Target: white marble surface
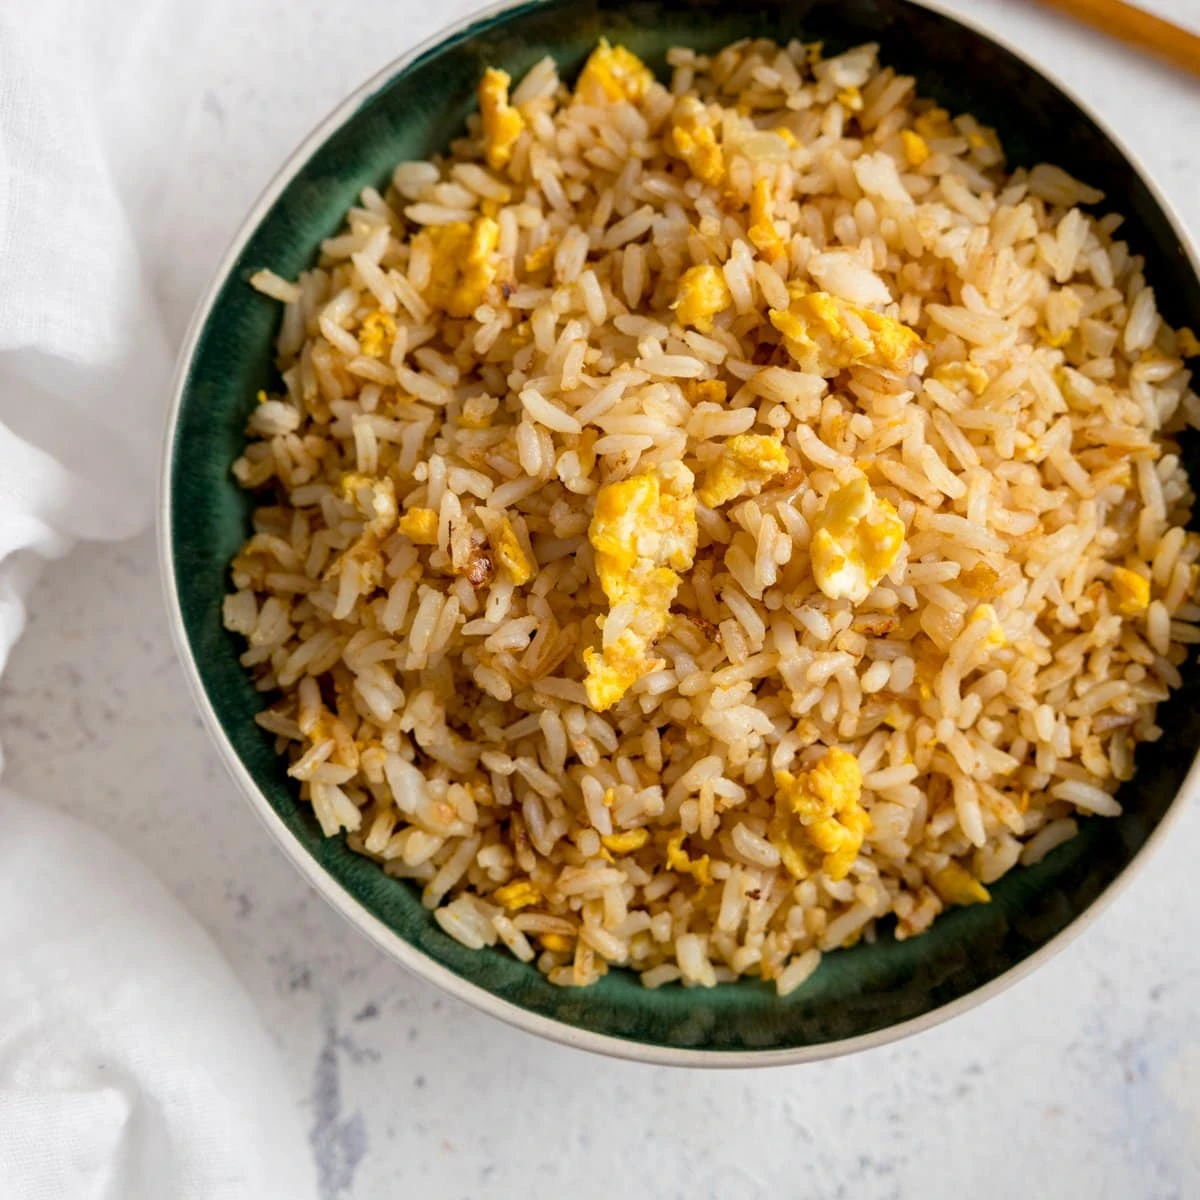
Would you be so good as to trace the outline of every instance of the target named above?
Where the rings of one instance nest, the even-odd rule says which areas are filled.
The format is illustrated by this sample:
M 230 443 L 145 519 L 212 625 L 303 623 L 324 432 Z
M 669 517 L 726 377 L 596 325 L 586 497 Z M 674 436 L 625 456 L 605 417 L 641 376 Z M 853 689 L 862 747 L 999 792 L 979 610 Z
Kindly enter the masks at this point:
M 325 1200 L 418 1195 L 434 1200 L 541 1197 L 562 1186 L 577 1200 L 624 1195 L 748 1200 L 761 1197 L 996 1197 L 1181 1198 L 1200 1195 L 1200 923 L 1193 881 L 1200 848 L 1200 810 L 1192 803 L 1148 868 L 1083 938 L 1006 995 L 920 1038 L 845 1060 L 771 1072 L 682 1072 L 607 1061 L 541 1042 L 488 1019 L 405 974 L 364 941 L 307 889 L 234 790 L 194 715 L 163 619 L 153 540 L 148 536 L 115 548 L 83 549 L 45 573 L 28 631 L 0 688 L 7 783 L 105 827 L 151 866 L 213 934 L 254 996 L 287 1059 L 292 1091 L 278 1102 L 303 1109 Z M 172 199 L 145 231 L 151 271 L 175 336 L 242 212 L 292 145 L 346 90 L 466 5 L 422 6 L 411 0 L 360 0 L 355 5 L 249 0 L 215 9 L 173 68 L 193 73 L 194 103 L 161 192 Z M 1020 40 L 1098 107 L 1142 156 L 1188 224 L 1200 231 L 1200 88 L 1013 0 L 959 0 L 948 5 Z M 1156 9 L 1200 28 L 1200 0 L 1154 0 Z

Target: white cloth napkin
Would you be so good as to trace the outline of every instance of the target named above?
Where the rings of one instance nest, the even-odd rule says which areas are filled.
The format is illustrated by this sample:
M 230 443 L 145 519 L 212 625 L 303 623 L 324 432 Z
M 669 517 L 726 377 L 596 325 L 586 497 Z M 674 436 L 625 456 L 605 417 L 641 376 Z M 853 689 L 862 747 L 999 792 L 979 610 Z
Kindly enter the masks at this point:
M 14 1200 L 302 1200 L 315 1194 L 309 1155 L 274 1049 L 245 995 L 206 934 L 149 874 L 102 835 L 36 803 L 0 790 L 0 1198 Z M 188 98 L 164 86 L 168 39 L 199 18 L 204 6 L 137 1 L 119 6 L 39 0 L 0 6 L 0 670 L 24 623 L 24 600 L 41 560 L 65 553 L 76 540 L 128 538 L 149 523 L 170 352 L 144 278 L 134 233 L 172 148 L 167 139 Z
M 10 1200 L 297 1200 L 313 1195 L 312 1169 L 285 1081 L 252 1006 L 213 944 L 156 880 L 107 838 L 52 810 L 0 791 L 5 833 L 0 842 L 0 873 L 5 893 L 0 909 L 0 1093 L 0 1196 Z

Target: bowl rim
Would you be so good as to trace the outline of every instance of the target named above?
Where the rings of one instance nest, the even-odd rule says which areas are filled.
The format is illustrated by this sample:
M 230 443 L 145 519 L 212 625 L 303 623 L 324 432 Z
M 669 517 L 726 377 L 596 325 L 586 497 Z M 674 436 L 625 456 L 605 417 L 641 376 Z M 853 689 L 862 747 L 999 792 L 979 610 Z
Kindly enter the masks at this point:
M 987 1002 L 1027 977 L 1086 931 L 1140 872 L 1178 819 L 1186 799 L 1200 786 L 1200 756 L 1194 758 L 1181 785 L 1156 827 L 1117 876 L 1070 923 L 1032 953 L 995 978 L 952 1001 L 886 1028 L 829 1042 L 777 1049 L 725 1050 L 668 1046 L 584 1029 L 526 1009 L 439 964 L 393 930 L 335 881 L 292 835 L 235 750 L 206 691 L 183 620 L 175 563 L 171 518 L 173 451 L 188 378 L 199 339 L 232 268 L 265 215 L 313 153 L 387 82 L 447 40 L 513 10 L 541 5 L 545 0 L 498 0 L 442 27 L 389 62 L 339 102 L 289 154 L 254 201 L 223 254 L 193 312 L 179 350 L 171 382 L 160 465 L 157 513 L 158 560 L 172 639 L 192 696 L 209 736 L 234 782 L 276 843 L 312 888 L 336 911 L 387 956 L 418 977 L 508 1025 L 569 1047 L 619 1059 L 657 1065 L 715 1068 L 782 1066 L 821 1061 L 887 1045 L 937 1026 Z M 979 19 L 955 11 L 943 0 L 902 0 L 947 19 L 1008 52 L 1070 99 L 1112 144 L 1146 188 L 1178 240 L 1191 271 L 1200 279 L 1200 254 L 1184 223 L 1145 165 L 1101 115 L 1056 74 Z

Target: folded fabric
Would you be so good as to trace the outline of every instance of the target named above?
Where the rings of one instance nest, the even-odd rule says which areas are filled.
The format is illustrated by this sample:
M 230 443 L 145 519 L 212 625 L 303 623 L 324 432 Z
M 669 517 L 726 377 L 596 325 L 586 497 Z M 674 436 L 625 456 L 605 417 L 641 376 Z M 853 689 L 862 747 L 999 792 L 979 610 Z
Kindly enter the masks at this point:
M 109 839 L 65 816 L 0 789 L 0 877 L 5 881 L 0 922 L 0 1196 L 12 1200 L 301 1200 L 314 1195 L 310 1157 L 278 1058 L 245 994 L 210 939 L 148 872 Z
M 169 153 L 172 118 L 191 98 L 164 65 L 215 7 L 148 1 L 90 5 L 43 0 L 0 7 L 0 364 L 0 670 L 24 623 L 25 602 L 40 565 L 82 539 L 116 540 L 144 530 L 153 512 L 153 485 L 168 383 L 170 351 L 139 255 L 145 220 Z M 100 833 L 27 800 L 0 791 L 0 1198 L 17 1200 L 303 1200 L 315 1194 L 311 1159 L 278 1058 L 248 999 L 208 937 L 158 883 Z

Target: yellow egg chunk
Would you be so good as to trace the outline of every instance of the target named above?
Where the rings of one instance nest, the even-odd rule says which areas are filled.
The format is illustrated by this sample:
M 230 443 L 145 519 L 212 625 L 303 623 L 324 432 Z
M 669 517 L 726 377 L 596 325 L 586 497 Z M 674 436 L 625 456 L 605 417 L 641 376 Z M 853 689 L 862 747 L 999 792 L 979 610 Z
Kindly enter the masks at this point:
M 688 97 L 679 102 L 670 135 L 670 147 L 676 157 L 684 161 L 695 177 L 712 186 L 718 186 L 725 178 L 725 164 L 723 152 L 710 125 L 707 110 L 697 99 Z
M 1134 570 L 1122 567 L 1115 567 L 1112 572 L 1111 583 L 1116 598 L 1118 611 L 1123 615 L 1135 616 L 1145 612 L 1149 605 L 1151 588 L 1149 579 Z
M 996 131 L 990 127 L 985 126 L 967 133 L 966 138 L 969 146 L 975 150 L 987 148 L 1002 154 L 1002 147 Z
M 917 133 L 925 140 L 951 137 L 955 135 L 955 130 L 950 118 L 949 112 L 943 108 L 934 107 L 917 117 L 914 121 L 914 127 Z
M 645 846 L 649 840 L 649 832 L 645 827 L 623 832 L 602 836 L 600 840 L 603 846 L 614 854 L 622 855 L 631 853 Z
M 396 323 L 393 316 L 380 308 L 368 314 L 362 321 L 358 335 L 360 350 L 365 356 L 375 358 L 385 358 L 389 353 L 396 334 Z
M 724 403 L 727 398 L 727 385 L 721 380 L 693 380 L 682 380 L 682 388 L 685 398 L 692 404 L 707 402 L 718 404 Z
M 840 90 L 836 95 L 836 101 L 849 111 L 857 113 L 864 109 L 864 101 L 859 87 L 852 86 Z
M 437 544 L 438 528 L 438 515 L 433 509 L 417 507 L 410 509 L 401 516 L 397 524 L 397 530 L 416 545 L 433 545 Z
M 707 854 L 693 860 L 683 848 L 686 835 L 681 831 L 668 840 L 666 855 L 667 865 L 669 869 L 678 873 L 691 875 L 702 887 L 713 883 L 710 868 L 711 857 Z
M 361 509 L 360 492 L 365 488 L 372 488 L 377 481 L 371 476 L 358 472 L 348 471 L 341 477 L 340 490 L 342 499 Z
M 583 651 L 583 660 L 586 668 L 585 689 L 590 707 L 597 712 L 604 711 L 616 704 L 636 681 L 660 665 L 661 660 L 648 658 L 645 653 L 646 642 L 627 630 L 616 642 L 600 651 L 589 647 Z
M 459 285 L 452 297 L 452 307 L 448 309 L 451 315 L 468 315 L 486 299 L 486 292 L 496 276 L 496 268 L 492 260 L 499 238 L 499 224 L 491 218 L 481 217 L 474 222 L 467 248 Z
M 1071 326 L 1054 335 L 1045 325 L 1039 324 L 1036 328 L 1035 332 L 1039 340 L 1052 348 L 1058 349 L 1066 346 L 1071 340 L 1075 332 L 1075 327 Z
M 668 567 L 677 572 L 691 568 L 697 537 L 692 473 L 681 464 L 663 464 L 654 471 L 603 486 L 598 492 L 588 537 L 596 552 L 597 571 L 609 603 L 620 603 L 642 587 L 635 579 L 646 568 Z
M 830 378 L 843 369 L 858 365 L 902 372 L 909 372 L 922 343 L 919 334 L 898 321 L 824 292 L 798 293 L 795 289 L 788 309 L 769 309 L 770 322 L 784 337 L 787 350 L 803 370 Z
M 975 363 L 967 362 L 940 363 L 932 372 L 934 379 L 948 387 L 953 388 L 966 385 L 974 396 L 980 396 L 987 389 L 989 378 L 986 371 Z
M 845 878 L 858 854 L 870 825 L 870 817 L 861 807 L 862 774 L 856 757 L 837 747 L 832 747 L 810 768 L 796 776 L 785 770 L 775 773 L 777 812 L 789 813 L 797 818 L 813 848 L 823 855 L 821 868 L 831 880 Z M 785 860 L 785 866 L 795 875 L 795 869 Z
M 857 805 L 861 796 L 862 775 L 856 757 L 838 747 L 831 747 L 813 766 L 796 777 L 787 772 L 778 772 L 776 776 L 776 788 L 785 796 L 792 811 L 806 823 L 827 816 L 842 812 Z
M 366 522 L 365 529 L 380 540 L 391 531 L 397 520 L 397 506 L 394 482 L 388 477 L 379 478 L 351 472 L 342 476 L 341 487 L 343 498 L 356 505 Z
M 512 79 L 506 72 L 489 67 L 484 73 L 478 86 L 477 95 L 482 120 L 485 158 L 489 166 L 495 169 L 503 168 L 511 159 L 513 148 L 526 124 L 519 111 L 508 103 L 508 90 Z
M 983 884 L 958 863 L 952 861 L 929 877 L 934 889 L 945 903 L 962 906 L 990 902 L 990 894 Z
M 533 567 L 523 549 L 508 519 L 503 518 L 496 539 L 495 548 L 499 564 L 516 586 L 521 586 L 529 581 L 533 574 Z
M 712 317 L 730 306 L 731 294 L 720 269 L 711 265 L 698 265 L 688 269 L 680 278 L 676 303 L 672 306 L 681 325 L 690 325 L 702 333 L 710 333 L 713 325 Z
M 974 566 L 962 571 L 958 577 L 958 584 L 976 595 L 985 597 L 994 596 L 999 590 L 999 574 L 988 564 L 981 562 Z
M 1200 341 L 1190 327 L 1183 326 L 1176 331 L 1176 337 L 1178 352 L 1185 359 L 1189 358 L 1200 357 Z
M 523 265 L 526 273 L 533 274 L 543 269 L 553 261 L 555 246 L 550 242 L 545 242 L 524 256 Z
M 496 278 L 497 266 L 493 258 L 499 237 L 499 224 L 489 217 L 479 217 L 472 224 L 453 222 L 439 226 L 429 226 L 419 237 L 429 238 L 433 260 L 430 280 L 425 297 L 434 307 L 441 308 L 451 317 L 466 318 L 486 299 L 488 290 Z
M 587 535 L 594 550 L 597 575 L 611 608 L 629 604 L 634 608 L 620 637 L 601 651 L 590 649 L 583 655 L 588 671 L 585 686 L 591 706 L 599 712 L 615 704 L 634 682 L 658 666 L 647 652 L 668 625 L 671 604 L 679 585 L 679 573 L 692 567 L 698 536 L 693 475 L 679 463 L 661 465 L 654 471 L 600 487 Z
M 778 438 L 767 435 L 742 434 L 727 439 L 720 456 L 706 471 L 702 486 L 697 491 L 697 499 L 708 508 L 715 508 L 748 493 L 756 494 L 764 484 L 779 475 L 786 473 L 790 466 L 786 451 Z
M 385 563 L 379 549 L 397 524 L 398 509 L 393 481 L 386 477 L 378 478 L 355 472 L 348 472 L 341 479 L 342 498 L 354 505 L 364 520 L 362 532 L 327 569 L 326 578 L 338 572 L 349 562 L 358 566 L 361 590 L 367 593 L 382 583 Z
M 993 606 L 985 603 L 978 606 L 972 614 L 970 620 L 970 624 L 987 623 L 988 631 L 984 638 L 984 642 L 988 647 L 997 648 L 1007 645 L 1007 638 Z
M 535 883 L 528 879 L 522 879 L 513 881 L 495 890 L 491 897 L 508 910 L 513 911 L 539 903 L 543 896 Z
M 654 80 L 653 74 L 638 57 L 621 45 L 612 46 L 602 38 L 597 47 L 588 58 L 576 84 L 575 97 L 585 104 L 596 106 L 606 103 L 626 101 L 634 104 L 642 98 Z
M 925 139 L 918 133 L 912 130 L 902 130 L 900 134 L 901 141 L 907 162 L 910 166 L 918 167 L 924 164 L 931 156 L 931 151 Z
M 875 495 L 865 477 L 860 475 L 833 492 L 815 518 L 810 548 L 813 575 L 819 589 L 831 599 L 847 599 L 856 604 L 862 602 L 896 562 L 904 543 L 905 527 L 893 505 Z
M 751 242 L 770 263 L 787 257 L 787 245 L 777 231 L 772 220 L 772 204 L 770 187 L 766 179 L 761 177 L 755 183 L 752 192 L 750 208 L 750 225 L 747 232 Z

